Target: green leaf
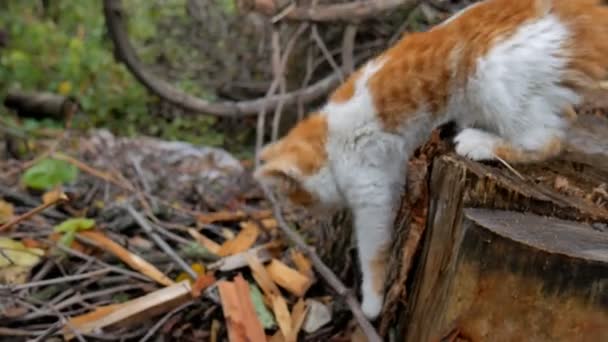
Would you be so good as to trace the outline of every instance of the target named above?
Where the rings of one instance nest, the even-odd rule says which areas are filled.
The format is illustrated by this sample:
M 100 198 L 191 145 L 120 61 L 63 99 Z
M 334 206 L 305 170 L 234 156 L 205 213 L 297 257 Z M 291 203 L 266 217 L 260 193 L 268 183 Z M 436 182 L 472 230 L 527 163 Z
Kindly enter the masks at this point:
M 78 169 L 71 164 L 64 161 L 47 158 L 42 160 L 27 170 L 23 175 L 22 180 L 24 184 L 31 188 L 39 190 L 47 190 L 61 184 L 69 183 L 75 180 L 78 175 Z
M 76 232 L 85 230 L 89 230 L 95 226 L 95 222 L 93 219 L 79 218 L 71 218 L 64 221 L 60 224 L 54 227 L 54 232 L 62 232 L 66 233 L 71 232 Z
M 265 329 L 273 329 L 276 325 L 276 323 L 273 316 L 264 304 L 262 294 L 258 287 L 255 284 L 249 283 L 250 293 L 251 298 L 254 305 L 257 316 L 261 323 Z

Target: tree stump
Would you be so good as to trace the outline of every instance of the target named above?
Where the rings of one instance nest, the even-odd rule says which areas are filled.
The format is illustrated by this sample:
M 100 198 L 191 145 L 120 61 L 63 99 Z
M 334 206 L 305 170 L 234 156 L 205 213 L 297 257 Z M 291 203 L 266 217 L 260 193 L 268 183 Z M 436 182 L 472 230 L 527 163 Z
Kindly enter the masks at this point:
M 391 260 L 385 308 L 379 324 L 381 333 L 385 336 L 392 330 L 397 341 L 597 341 L 608 340 L 608 120 L 600 116 L 583 116 L 578 126 L 570 132 L 570 149 L 553 161 L 527 165 L 514 165 L 510 168 L 497 163 L 477 163 L 451 153 L 443 154 L 427 165 L 426 182 L 418 182 L 418 198 L 404 199 L 402 211 L 396 221 L 394 253 Z

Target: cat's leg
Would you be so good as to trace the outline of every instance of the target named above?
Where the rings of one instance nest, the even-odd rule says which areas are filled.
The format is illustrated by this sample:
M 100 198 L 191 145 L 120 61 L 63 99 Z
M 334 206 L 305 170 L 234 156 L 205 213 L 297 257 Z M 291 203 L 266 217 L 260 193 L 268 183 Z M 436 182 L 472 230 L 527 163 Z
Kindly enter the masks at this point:
M 400 163 L 400 158 L 396 157 L 394 161 L 381 166 L 357 168 L 357 176 L 346 195 L 351 199 L 350 205 L 354 218 L 354 226 L 362 275 L 362 310 L 369 319 L 376 319 L 383 306 L 386 272 L 392 239 L 394 220 L 399 202 L 399 196 L 403 188 L 403 182 L 405 178 L 405 162 Z
M 500 159 L 507 162 L 518 163 L 538 162 L 557 156 L 562 150 L 566 127 L 576 120 L 576 113 L 571 106 L 567 106 L 559 113 L 552 113 L 542 114 L 538 109 L 534 114 L 526 115 L 526 120 L 519 120 L 515 118 L 503 117 L 502 127 L 508 127 L 509 134 L 502 136 L 482 129 L 472 128 L 466 128 L 456 135 L 454 139 L 456 153 L 474 160 L 493 160 Z
M 549 159 L 559 154 L 562 149 L 562 140 L 563 132 L 556 129 L 534 128 L 524 131 L 520 134 L 508 140 L 497 135 L 480 129 L 472 128 L 466 128 L 457 135 L 454 140 L 456 145 L 455 149 L 456 153 L 474 160 L 495 160 L 500 159 L 507 162 L 514 163 L 522 163 L 537 162 Z
M 385 281 L 388 258 L 392 236 L 392 231 L 394 212 L 392 203 L 387 203 L 387 199 L 381 199 L 376 197 L 377 202 L 370 199 L 369 203 L 361 205 L 353 209 L 356 234 L 358 251 L 362 275 L 362 283 L 361 287 L 362 297 L 362 310 L 369 319 L 375 319 L 379 314 L 383 306 Z

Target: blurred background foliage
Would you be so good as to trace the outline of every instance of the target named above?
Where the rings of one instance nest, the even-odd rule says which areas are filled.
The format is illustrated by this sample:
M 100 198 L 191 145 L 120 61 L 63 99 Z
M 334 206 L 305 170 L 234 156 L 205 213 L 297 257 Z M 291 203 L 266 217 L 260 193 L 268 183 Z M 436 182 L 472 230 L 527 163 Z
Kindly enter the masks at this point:
M 104 127 L 119 135 L 151 135 L 171 140 L 183 140 L 198 144 L 226 147 L 227 141 L 215 118 L 198 114 L 188 115 L 150 95 L 113 56 L 113 47 L 106 34 L 101 0 L 76 1 L 72 0 L 0 0 L 0 98 L 4 98 L 9 89 L 48 91 L 76 97 L 82 105 L 82 112 L 75 118 L 74 126 L 83 130 Z M 205 68 L 196 63 L 211 63 L 201 53 L 202 48 L 193 48 L 194 44 L 184 42 L 184 38 L 195 24 L 187 13 L 186 0 L 125 0 L 125 7 L 129 16 L 129 33 L 141 59 L 164 77 L 190 93 L 208 99 L 216 98 L 215 88 L 208 85 L 209 77 L 205 77 Z M 227 16 L 235 12 L 233 0 L 208 0 L 216 8 Z M 42 122 L 23 119 L 24 127 L 35 128 L 41 126 L 61 127 L 62 124 L 46 120 Z M 239 149 L 239 144 L 245 144 L 250 134 L 231 134 L 232 149 Z M 5 121 L 13 120 L 4 107 L 0 107 L 0 115 Z M 191 40 L 197 39 L 190 34 Z

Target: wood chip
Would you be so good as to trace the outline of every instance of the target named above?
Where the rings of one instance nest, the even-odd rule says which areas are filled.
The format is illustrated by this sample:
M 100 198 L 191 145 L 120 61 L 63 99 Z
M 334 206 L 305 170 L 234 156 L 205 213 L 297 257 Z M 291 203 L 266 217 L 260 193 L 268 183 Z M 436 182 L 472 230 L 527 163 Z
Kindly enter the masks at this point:
M 291 249 L 290 254 L 291 259 L 295 265 L 297 270 L 301 273 L 312 279 L 314 278 L 313 266 L 310 260 L 300 251 L 295 249 Z
M 226 241 L 220 248 L 217 254 L 220 256 L 226 256 L 235 254 L 246 251 L 252 247 L 256 241 L 260 233 L 260 231 L 256 224 L 248 224 L 243 226 L 243 228 L 234 239 Z
M 247 251 L 233 255 L 225 257 L 215 262 L 208 265 L 208 270 L 219 270 L 224 272 L 238 269 L 247 266 L 248 262 L 246 256 L 247 254 L 255 255 L 261 263 L 271 260 L 271 256 L 265 244 L 253 248 Z
M 249 284 L 245 280 L 240 273 L 234 278 L 234 282 L 240 301 L 239 303 L 245 319 L 244 323 L 249 341 L 263 341 L 265 338 L 264 328 L 258 318 L 250 293 Z
M 80 333 L 88 333 L 106 327 L 117 325 L 124 327 L 147 321 L 158 315 L 169 311 L 183 304 L 192 299 L 190 284 L 186 281 L 157 290 L 138 298 L 126 302 L 121 304 L 116 308 L 109 307 L 104 309 L 102 313 L 89 313 L 71 318 L 68 321 L 69 325 Z M 74 336 L 70 329 L 66 327 L 64 330 L 64 337 L 68 340 L 72 339 Z
M 281 296 L 280 291 L 260 261 L 257 256 L 248 254 L 246 257 L 249 266 L 252 272 L 252 274 L 258 285 L 261 288 L 270 303 L 273 296 Z
M 92 242 L 98 247 L 113 254 L 125 263 L 134 269 L 149 277 L 160 284 L 166 286 L 170 286 L 176 284 L 162 272 L 153 265 L 120 245 L 104 235 L 102 232 L 96 231 L 83 231 L 78 233 L 78 235 L 83 237 Z
M 207 273 L 198 277 L 192 286 L 192 291 L 193 297 L 199 298 L 202 293 L 205 290 L 210 286 L 215 283 L 216 279 L 213 273 Z
M 266 269 L 272 280 L 280 286 L 298 297 L 302 297 L 312 284 L 312 279 L 289 267 L 277 259 L 273 259 Z
M 234 280 L 234 282 L 222 281 L 218 283 L 218 287 L 222 303 L 222 307 L 227 324 L 229 339 L 232 342 L 247 341 L 264 341 L 265 337 L 264 330 L 256 315 L 251 299 L 247 282 L 239 274 Z
M 297 340 L 298 335 L 302 327 L 308 311 L 308 307 L 302 297 L 297 302 L 292 309 L 291 317 L 293 325 L 292 328 L 292 339 Z
M 221 245 L 212 240 L 200 233 L 196 230 L 192 228 L 188 228 L 188 232 L 198 243 L 204 247 L 210 252 L 214 254 L 218 255 L 219 251 L 220 251 Z
M 280 295 L 276 295 L 271 297 L 273 311 L 281 332 L 284 337 L 286 342 L 295 342 L 295 340 L 292 333 L 293 329 L 293 325 L 290 313 L 289 313 L 287 305 L 284 298 Z

